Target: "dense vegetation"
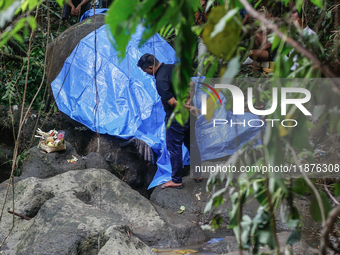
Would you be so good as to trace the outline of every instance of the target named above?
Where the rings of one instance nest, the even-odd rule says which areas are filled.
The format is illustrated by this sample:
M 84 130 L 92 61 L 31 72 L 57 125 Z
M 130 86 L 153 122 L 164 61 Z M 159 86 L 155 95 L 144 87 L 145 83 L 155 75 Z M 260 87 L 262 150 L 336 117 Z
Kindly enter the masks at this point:
M 288 109 L 289 116 L 281 116 L 277 110 L 266 118 L 283 120 L 293 118 L 300 124 L 296 129 L 288 129 L 276 124 L 272 127 L 268 126 L 266 132 L 262 136 L 262 146 L 255 149 L 249 144 L 227 162 L 235 165 L 292 164 L 298 167 L 302 164 L 335 164 L 339 162 L 337 139 L 340 129 L 339 81 L 335 79 L 324 82 L 321 87 L 319 82 L 310 83 L 310 78 L 335 78 L 340 76 L 339 49 L 340 40 L 339 3 L 328 1 L 317 0 L 307 1 L 282 0 L 282 15 L 279 28 L 265 18 L 257 16 L 263 5 L 269 11 L 278 3 L 274 1 L 258 1 L 254 3 L 255 10 L 244 0 L 219 0 L 220 7 L 214 16 L 215 20 L 209 20 L 207 26 L 193 28 L 194 15 L 199 7 L 199 1 L 185 0 L 164 1 L 160 0 L 115 0 L 111 7 L 106 20 L 116 41 L 116 47 L 124 58 L 126 45 L 139 22 L 144 22 L 146 28 L 143 39 L 147 40 L 156 32 L 162 31 L 162 35 L 170 40 L 175 49 L 179 59 L 174 77 L 177 97 L 183 103 L 189 90 L 189 83 L 195 64 L 196 36 L 202 32 L 210 36 L 224 31 L 229 35 L 220 39 L 218 44 L 212 40 L 206 40 L 207 47 L 221 49 L 217 52 L 207 54 L 205 62 L 206 76 L 224 78 L 265 77 L 262 72 L 242 66 L 241 63 L 246 59 L 252 44 L 237 44 L 259 28 L 270 28 L 273 32 L 270 36 L 273 48 L 277 48 L 278 52 L 273 73 L 266 77 L 272 79 L 292 77 L 301 78 L 298 85 L 311 91 L 313 98 L 308 107 L 313 113 L 313 118 L 308 118 L 297 109 Z M 260 176 L 246 175 L 236 179 L 224 174 L 209 177 L 209 187 L 215 192 L 206 211 L 218 206 L 229 196 L 233 204 L 230 214 L 229 227 L 233 229 L 238 239 L 240 248 L 257 253 L 259 245 L 267 245 L 276 252 L 279 250 L 275 223 L 275 213 L 281 206 L 284 220 L 294 230 L 286 243 L 293 244 L 300 239 L 301 217 L 293 202 L 295 196 L 309 194 L 314 196 L 310 211 L 315 221 L 321 222 L 321 241 L 320 250 L 323 255 L 330 249 L 337 251 L 339 242 L 333 230 L 335 221 L 340 214 L 339 204 L 333 197 L 340 194 L 340 185 L 337 178 L 310 178 L 304 172 L 300 179 L 278 178 L 270 174 Z M 40 111 L 44 106 L 47 89 L 45 79 L 45 46 L 62 31 L 60 19 L 61 8 L 56 2 L 29 0 L 24 1 L 20 4 L 10 0 L 0 0 L 0 84 L 1 104 L 30 106 Z M 317 33 L 319 40 L 303 35 L 290 21 L 290 10 L 293 5 L 306 15 L 308 25 Z M 255 197 L 261 205 L 254 220 L 242 213 L 242 206 L 250 196 Z M 287 41 L 299 44 L 299 68 L 293 72 L 289 69 L 293 61 L 283 58 L 293 49 Z M 241 25 L 238 11 L 244 7 L 254 16 L 254 20 L 246 26 Z M 257 88 L 259 99 L 269 104 L 272 100 L 271 93 L 273 85 L 269 84 L 267 89 Z M 178 103 L 176 119 L 184 122 L 188 117 L 187 111 Z M 225 188 L 217 191 L 214 186 L 221 180 L 226 180 Z M 217 217 L 211 222 L 211 227 L 218 227 L 221 220 Z M 323 157 L 317 152 L 316 148 L 322 148 Z M 290 82 L 282 86 L 291 86 Z M 330 243 L 330 234 L 334 237 Z M 232 108 L 231 103 L 226 106 Z

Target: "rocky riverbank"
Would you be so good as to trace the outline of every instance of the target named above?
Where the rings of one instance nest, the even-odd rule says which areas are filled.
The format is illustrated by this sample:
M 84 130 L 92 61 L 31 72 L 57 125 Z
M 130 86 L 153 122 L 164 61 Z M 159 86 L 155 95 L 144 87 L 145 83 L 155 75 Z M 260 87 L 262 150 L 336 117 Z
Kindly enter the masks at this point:
M 9 187 L 6 202 L 4 202 L 9 182 L 0 183 L 0 204 L 5 204 L 0 224 L 0 240 L 2 241 L 8 234 L 13 222 L 13 215 L 6 211 L 13 211 L 30 219 L 14 216 L 14 228 L 1 249 L 1 254 L 156 254 L 150 247 L 180 247 L 204 243 L 213 237 L 226 237 L 221 241 L 214 244 L 200 246 L 200 250 L 219 254 L 236 252 L 238 248 L 236 238 L 227 227 L 231 205 L 229 198 L 225 197 L 225 204 L 204 215 L 204 209 L 212 194 L 206 190 L 206 180 L 198 185 L 189 175 L 183 179 L 184 186 L 182 190 L 157 188 L 150 190 L 146 190 L 156 170 L 156 166 L 151 161 L 146 161 L 138 148 L 138 143 L 104 135 L 98 135 L 60 113 L 49 117 L 40 116 L 35 112 L 30 112 L 22 132 L 19 149 L 22 155 L 19 165 L 20 171 L 15 179 L 14 192 L 14 209 L 12 199 L 12 187 Z M 1 165 L 6 166 L 11 159 L 13 148 L 13 132 L 10 121 L 13 115 L 15 133 L 18 129 L 18 118 L 20 110 L 11 111 L 3 106 L 0 110 L 2 130 L 0 153 Z M 37 126 L 44 130 L 56 129 L 65 131 L 67 150 L 47 154 L 37 147 L 38 139 L 31 139 Z M 318 254 L 311 246 L 315 238 L 309 241 L 311 231 L 306 231 L 303 240 L 293 247 L 296 254 Z M 308 199 L 297 198 L 296 202 L 305 220 L 305 227 L 312 227 L 307 208 L 309 203 Z M 208 225 L 214 215 L 221 215 L 223 223 L 216 233 L 201 230 L 201 226 Z M 284 241 L 289 233 L 289 228 L 283 223 L 279 214 L 277 218 L 278 234 L 281 247 L 285 247 Z M 256 200 L 250 199 L 243 209 L 244 213 L 253 218 L 259 205 Z M 8 173 L 3 168 L 0 174 L 3 180 L 8 178 Z M 74 156 L 79 160 L 74 163 L 67 162 Z M 179 209 L 184 206 L 184 210 Z

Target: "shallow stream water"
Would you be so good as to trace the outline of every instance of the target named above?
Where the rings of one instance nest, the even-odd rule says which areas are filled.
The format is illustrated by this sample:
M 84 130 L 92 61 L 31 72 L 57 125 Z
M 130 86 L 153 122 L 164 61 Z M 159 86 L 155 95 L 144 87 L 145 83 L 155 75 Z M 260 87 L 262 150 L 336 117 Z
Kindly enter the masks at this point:
M 178 255 L 182 254 L 205 255 L 217 255 L 217 254 L 209 252 L 203 251 L 201 250 L 203 246 L 205 243 L 204 244 L 200 244 L 183 247 L 171 248 L 154 248 L 158 251 L 155 252 L 160 255 Z M 187 250 L 192 250 L 197 252 L 195 253 L 182 253 Z

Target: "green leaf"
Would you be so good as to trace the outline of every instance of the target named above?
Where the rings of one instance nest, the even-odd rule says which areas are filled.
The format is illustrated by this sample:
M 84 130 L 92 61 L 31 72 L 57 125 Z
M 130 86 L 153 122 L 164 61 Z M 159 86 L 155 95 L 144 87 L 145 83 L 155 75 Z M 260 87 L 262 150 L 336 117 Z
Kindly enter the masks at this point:
M 30 16 L 28 18 L 28 22 L 30 26 L 32 29 L 33 30 L 35 30 L 37 26 L 36 19 L 35 21 L 34 17 Z
M 12 37 L 17 41 L 21 43 L 23 43 L 24 42 L 22 37 L 18 34 L 12 34 Z
M 218 195 L 220 196 L 214 197 L 213 202 L 214 207 L 216 208 L 220 205 L 224 203 L 224 200 L 223 195 Z
M 324 105 L 315 105 L 313 111 L 312 118 L 313 116 L 313 121 L 315 121 L 319 119 L 320 117 L 324 112 L 326 108 L 327 107 L 323 104 Z
M 318 7 L 322 9 L 323 9 L 323 1 L 321 0 L 311 0 L 312 3 Z
M 56 0 L 56 1 L 59 5 L 61 8 L 63 6 L 64 0 Z
M 219 20 L 219 21 L 215 26 L 213 31 L 210 35 L 210 37 L 213 37 L 219 33 L 223 31 L 227 23 L 234 15 L 238 13 L 238 9 L 233 9 L 229 11 L 228 12 L 228 13 Z
M 175 116 L 175 120 L 181 125 L 183 126 L 184 125 L 183 118 L 182 114 L 181 113 L 177 113 Z
M 311 189 L 310 188 L 303 178 L 300 178 L 296 180 L 293 187 L 293 191 L 298 194 L 301 195 L 305 195 L 307 193 L 312 193 Z
M 296 228 L 298 227 L 300 223 L 300 219 L 289 219 L 288 222 L 288 228 Z
M 303 0 L 296 0 L 296 6 L 299 13 L 301 13 L 301 11 L 303 4 Z
M 125 53 L 127 45 L 130 40 L 131 36 L 135 31 L 139 20 L 136 18 L 132 18 L 136 12 L 136 8 L 139 4 L 139 0 L 115 0 L 111 5 L 109 10 L 104 21 L 108 24 L 108 28 L 111 32 L 114 39 L 112 42 L 114 47 L 117 51 L 118 55 L 121 61 L 125 57 Z
M 340 194 L 340 182 L 336 182 L 338 183 L 335 183 L 332 185 L 334 189 L 334 195 L 337 196 Z
M 310 134 L 306 120 L 306 118 L 305 116 L 300 114 L 300 118 L 297 118 L 298 124 L 294 129 L 291 135 L 291 140 L 293 148 L 297 150 L 299 152 L 305 149 L 309 151 L 312 151 L 313 149 L 311 145 L 310 146 L 309 134 Z M 299 137 L 299 139 L 296 139 L 296 137 Z
M 295 229 L 290 235 L 287 240 L 286 243 L 287 244 L 293 244 L 301 240 L 301 236 L 299 232 Z
M 239 55 L 235 57 L 231 59 L 232 60 L 228 63 L 228 67 L 223 76 L 222 79 L 227 79 L 231 81 L 239 72 L 240 68 L 240 57 Z
M 210 224 L 211 227 L 215 229 L 219 228 L 219 227 L 223 222 L 223 218 L 221 216 L 217 215 L 215 216 L 214 216 Z
M 322 220 L 320 208 L 318 203 L 316 199 L 314 199 L 311 204 L 309 210 L 310 213 L 314 221 L 318 222 L 322 222 Z M 324 192 L 320 192 L 321 197 L 325 213 L 325 217 L 327 217 L 328 214 L 332 208 L 327 196 Z
M 273 50 L 277 48 L 278 47 L 281 40 L 275 33 L 271 48 Z
M 180 214 L 184 212 L 185 208 L 185 206 L 181 206 L 180 209 L 181 210 L 176 212 L 179 214 Z
M 11 21 L 15 14 L 15 12 L 20 5 L 20 1 L 4 1 L 4 6 L 1 7 L 0 14 L 0 28 L 1 28 L 7 23 L 5 22 Z M 0 5 L 1 6 L 1 3 Z
M 38 0 L 29 0 L 29 2 L 28 7 L 31 12 L 38 4 Z

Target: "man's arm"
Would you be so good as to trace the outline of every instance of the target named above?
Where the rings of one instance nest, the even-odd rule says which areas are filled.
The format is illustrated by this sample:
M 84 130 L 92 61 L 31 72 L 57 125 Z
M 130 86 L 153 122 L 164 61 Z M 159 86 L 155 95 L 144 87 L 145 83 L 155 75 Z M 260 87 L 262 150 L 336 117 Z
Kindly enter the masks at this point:
M 72 2 L 73 1 L 69 0 L 67 3 L 67 6 L 68 4 L 71 8 L 71 10 L 70 14 L 73 15 L 74 15 L 75 7 Z
M 201 111 L 200 110 L 194 106 L 192 106 L 190 105 L 191 99 L 189 98 L 184 105 L 184 107 L 188 110 L 189 110 L 190 113 L 195 116 L 198 114 L 196 113 Z M 173 107 L 175 108 L 177 105 L 178 101 L 173 97 L 169 100 L 168 99 L 168 104 Z
M 82 6 L 88 3 L 90 0 L 84 0 L 76 7 L 75 11 L 75 15 L 79 15 L 81 10 L 81 6 Z

